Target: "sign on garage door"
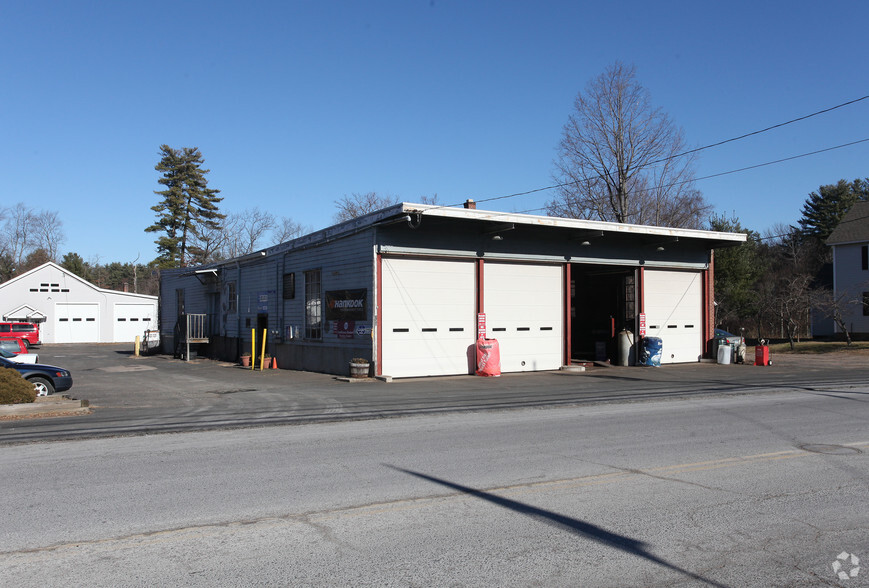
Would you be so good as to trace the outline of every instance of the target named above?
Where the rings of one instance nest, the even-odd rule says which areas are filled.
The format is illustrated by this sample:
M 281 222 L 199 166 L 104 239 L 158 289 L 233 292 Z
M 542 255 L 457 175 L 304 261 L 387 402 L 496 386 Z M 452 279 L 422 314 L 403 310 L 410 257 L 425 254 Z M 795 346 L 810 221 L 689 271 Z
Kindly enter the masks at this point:
M 473 261 L 456 261 L 382 258 L 382 306 L 380 313 L 382 344 L 382 374 L 396 377 L 469 374 L 473 363 L 470 353 L 475 340 L 475 265 Z
M 502 372 L 534 371 L 559 369 L 563 363 L 563 271 L 561 266 L 492 262 L 484 263 L 484 307 L 490 337 L 499 340 Z
M 55 307 L 54 332 L 54 343 L 100 342 L 99 309 L 99 305 L 95 303 L 58 303 Z
M 154 306 L 151 304 L 115 304 L 114 309 L 113 342 L 133 342 L 136 336 L 143 337 L 145 330 L 156 328 L 156 323 L 154 320 Z
M 662 363 L 697 362 L 703 351 L 702 330 L 702 273 L 694 271 L 672 271 L 647 269 L 644 273 L 645 306 L 647 327 L 647 336 L 662 338 Z

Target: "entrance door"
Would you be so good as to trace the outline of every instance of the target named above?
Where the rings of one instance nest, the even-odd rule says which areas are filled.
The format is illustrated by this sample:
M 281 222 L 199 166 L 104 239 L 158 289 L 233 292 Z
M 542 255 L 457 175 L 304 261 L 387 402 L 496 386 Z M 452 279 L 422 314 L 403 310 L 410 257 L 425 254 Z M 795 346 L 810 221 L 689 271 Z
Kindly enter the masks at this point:
M 610 265 L 582 264 L 571 264 L 571 347 L 572 359 L 588 361 L 604 361 L 608 359 L 614 363 L 618 358 L 616 334 L 625 329 L 633 332 L 636 312 L 635 297 L 635 269 L 631 267 Z
M 678 271 L 645 269 L 644 276 L 645 309 L 647 322 L 647 336 L 662 338 L 662 363 L 697 362 L 702 355 L 703 350 L 702 329 L 702 273 L 694 271 Z
M 382 374 L 397 377 L 469 374 L 473 364 L 471 357 L 472 347 L 475 341 L 475 265 L 473 261 L 460 261 L 428 259 L 382 258 L 382 307 L 380 311 L 382 346 Z

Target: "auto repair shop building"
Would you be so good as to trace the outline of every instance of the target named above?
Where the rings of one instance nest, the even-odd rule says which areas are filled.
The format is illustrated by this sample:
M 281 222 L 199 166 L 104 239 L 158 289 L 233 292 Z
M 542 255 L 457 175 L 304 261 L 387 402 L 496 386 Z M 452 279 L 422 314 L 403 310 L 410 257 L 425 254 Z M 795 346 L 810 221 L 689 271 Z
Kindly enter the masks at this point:
M 624 328 L 636 334 L 643 325 L 647 335 L 663 339 L 662 363 L 695 362 L 710 355 L 714 329 L 712 307 L 712 249 L 743 243 L 744 234 L 621 224 L 477 210 L 471 201 L 461 208 L 402 203 L 240 258 L 202 266 L 165 271 L 161 273 L 160 322 L 164 352 L 180 351 L 184 332 L 177 328 L 187 314 L 205 315 L 208 342 L 198 353 L 234 362 L 251 345 L 251 330 L 268 331 L 267 350 L 281 367 L 346 375 L 351 358 L 369 359 L 372 375 L 400 377 L 470 374 L 480 312 L 484 314 L 488 336 L 499 341 L 503 372 L 555 370 L 576 360 L 616 359 L 616 334 Z

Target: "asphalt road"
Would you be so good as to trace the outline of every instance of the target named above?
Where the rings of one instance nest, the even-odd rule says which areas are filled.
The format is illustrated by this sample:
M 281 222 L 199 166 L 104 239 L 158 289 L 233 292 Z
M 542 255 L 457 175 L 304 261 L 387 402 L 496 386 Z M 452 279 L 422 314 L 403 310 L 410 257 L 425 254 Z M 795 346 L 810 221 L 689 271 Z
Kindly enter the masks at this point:
M 330 375 L 286 370 L 250 371 L 233 364 L 201 359 L 186 363 L 168 356 L 132 357 L 131 346 L 83 345 L 44 345 L 39 351 L 42 361 L 71 369 L 75 383 L 70 395 L 90 401 L 94 413 L 78 417 L 0 421 L 0 444 L 34 441 L 321 422 L 484 410 L 498 410 L 717 395 L 761 394 L 785 391 L 846 390 L 869 381 L 869 355 L 855 355 L 774 357 L 773 366 L 686 364 L 658 368 L 624 367 L 597 368 L 584 373 L 555 372 L 507 374 L 495 379 L 466 376 L 352 383 L 340 382 Z
M 422 415 L 400 418 L 0 446 L 0 493 L 7 498 L 0 538 L 0 584 L 21 586 L 268 585 L 299 586 L 867 586 L 866 569 L 841 582 L 835 572 L 856 572 L 849 555 L 869 559 L 869 401 L 869 384 L 839 389 L 797 388 L 776 393 L 693 396 L 645 401 Z

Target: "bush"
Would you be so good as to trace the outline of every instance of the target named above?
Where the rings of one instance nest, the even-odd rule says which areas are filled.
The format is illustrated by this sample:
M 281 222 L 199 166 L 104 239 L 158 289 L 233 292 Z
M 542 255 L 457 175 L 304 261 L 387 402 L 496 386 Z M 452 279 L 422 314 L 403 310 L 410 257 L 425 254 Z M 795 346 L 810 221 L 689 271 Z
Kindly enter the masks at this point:
M 8 368 L 0 368 L 0 404 L 7 404 L 30 403 L 34 402 L 36 397 L 36 392 L 32 384 L 23 378 L 18 371 Z

